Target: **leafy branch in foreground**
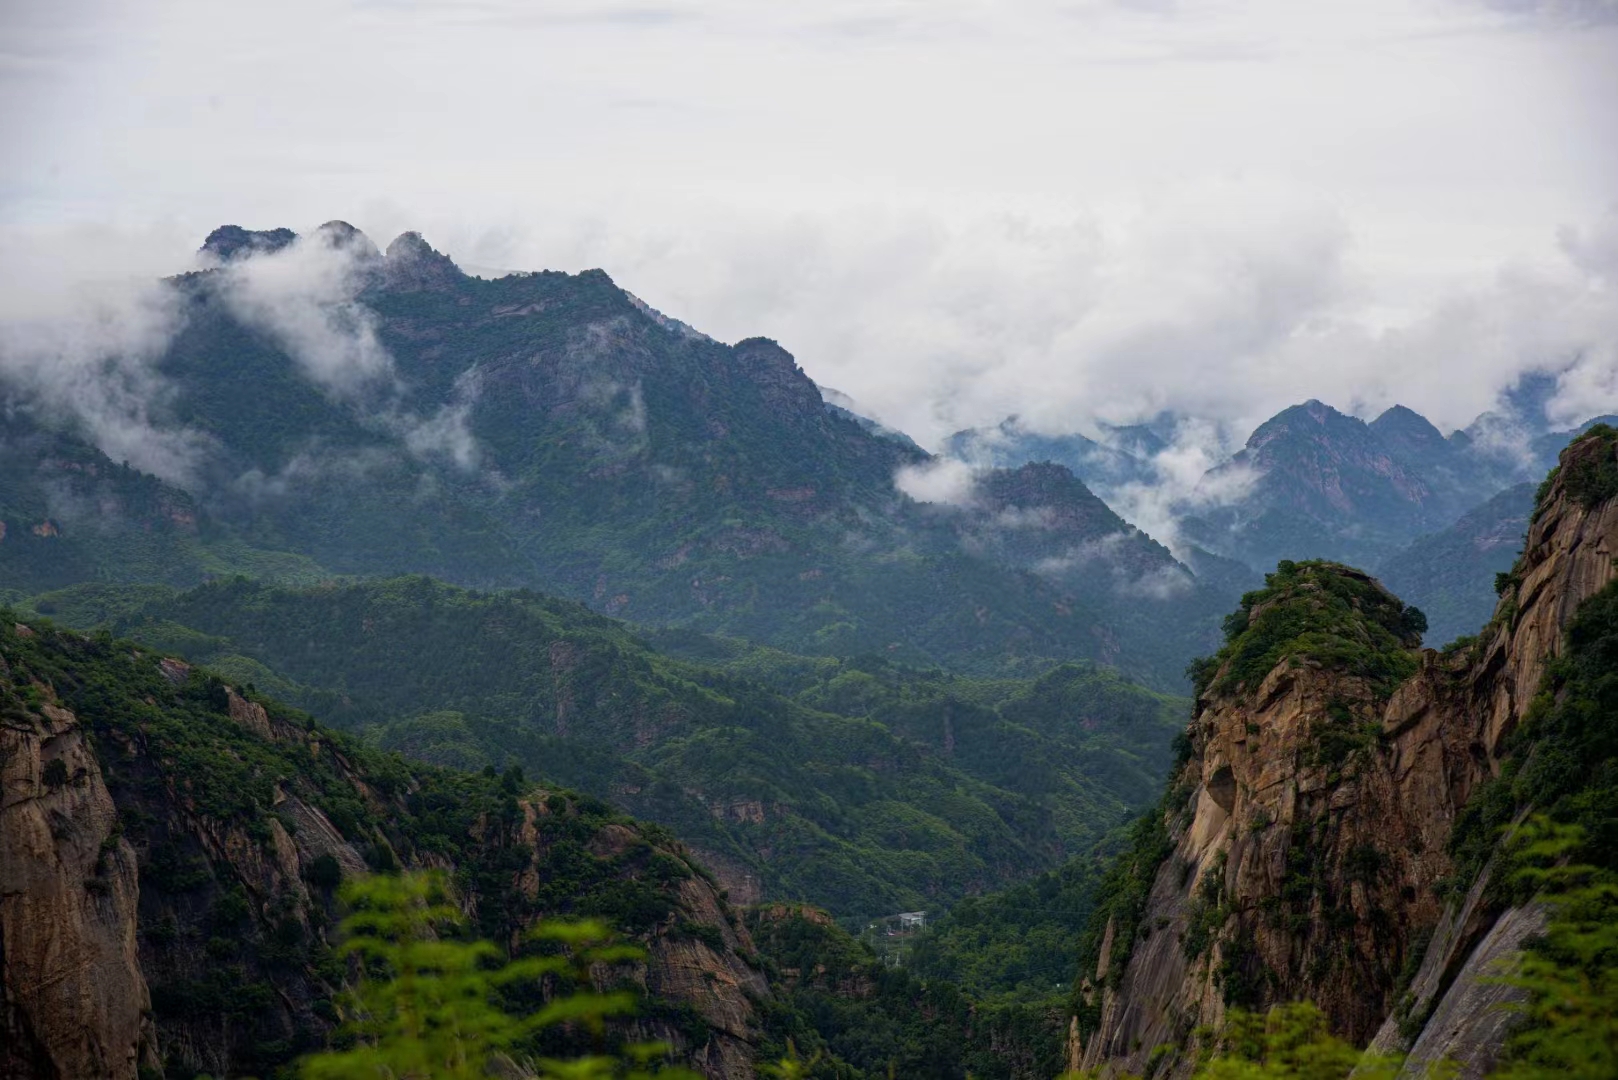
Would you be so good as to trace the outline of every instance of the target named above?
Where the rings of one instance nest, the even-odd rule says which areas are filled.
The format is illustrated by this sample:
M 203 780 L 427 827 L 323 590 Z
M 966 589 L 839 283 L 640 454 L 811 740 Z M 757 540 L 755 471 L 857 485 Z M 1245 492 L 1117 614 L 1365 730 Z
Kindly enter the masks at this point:
M 1543 937 L 1528 949 L 1517 971 L 1499 980 L 1526 992 L 1528 1000 L 1519 1007 L 1524 1023 L 1509 1045 L 1506 1064 L 1491 1077 L 1507 1080 L 1553 1077 L 1618 1076 L 1618 882 L 1609 871 L 1573 862 L 1587 846 L 1584 830 L 1537 815 L 1522 826 L 1513 854 L 1523 865 L 1516 873 L 1519 882 L 1538 890 L 1536 899 L 1550 906 L 1551 916 Z
M 349 1019 L 340 1038 L 350 1044 L 306 1057 L 300 1064 L 304 1080 L 468 1080 L 490 1076 L 493 1065 L 504 1074 L 555 1080 L 697 1080 L 689 1070 L 651 1065 L 668 1050 L 660 1044 L 634 1044 L 613 1055 L 601 1053 L 566 1060 L 529 1058 L 525 1052 L 537 1034 L 560 1025 L 590 1034 L 601 1045 L 607 1019 L 631 1014 L 634 998 L 626 992 L 602 993 L 593 989 L 590 970 L 639 959 L 639 949 L 613 944 L 606 926 L 598 922 L 544 922 L 529 937 L 561 947 L 561 955 L 530 956 L 503 963 L 500 950 L 490 942 L 455 939 L 464 922 L 444 875 L 429 872 L 367 878 L 347 884 L 342 895 L 353 911 L 344 921 L 343 954 L 357 958 L 362 976 L 347 1001 Z M 542 1006 L 520 1017 L 502 1008 L 501 992 L 541 984 L 551 988 Z

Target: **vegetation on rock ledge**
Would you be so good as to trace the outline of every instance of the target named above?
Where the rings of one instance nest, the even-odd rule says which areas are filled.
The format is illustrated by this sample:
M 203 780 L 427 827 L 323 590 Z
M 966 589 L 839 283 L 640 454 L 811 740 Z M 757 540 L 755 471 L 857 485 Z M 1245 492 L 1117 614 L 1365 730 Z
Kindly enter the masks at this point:
M 1243 595 L 1240 608 L 1224 620 L 1225 645 L 1214 655 L 1194 661 L 1188 670 L 1198 698 L 1209 689 L 1223 693 L 1254 687 L 1283 660 L 1310 660 L 1328 669 L 1364 679 L 1379 696 L 1385 696 L 1418 666 L 1414 653 L 1427 626 L 1421 610 L 1405 605 L 1364 572 L 1329 561 L 1282 562 L 1265 579 L 1265 587 Z

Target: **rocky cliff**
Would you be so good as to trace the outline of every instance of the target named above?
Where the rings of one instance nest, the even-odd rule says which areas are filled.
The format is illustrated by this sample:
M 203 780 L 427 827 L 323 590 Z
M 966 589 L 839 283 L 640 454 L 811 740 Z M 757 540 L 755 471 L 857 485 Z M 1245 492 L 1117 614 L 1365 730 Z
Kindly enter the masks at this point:
M 1141 905 L 1116 904 L 1079 1001 L 1083 1064 L 1128 1072 L 1186 1075 L 1203 1030 L 1218 1030 L 1227 1008 L 1312 999 L 1344 1038 L 1385 1051 L 1411 1051 L 1411 1066 L 1450 1055 L 1468 1076 L 1483 1075 L 1503 1043 L 1506 1013 L 1487 1007 L 1511 991 L 1485 980 L 1491 962 L 1509 959 L 1543 923 L 1543 911 L 1490 900 L 1487 867 L 1479 881 L 1457 881 L 1448 846 L 1458 818 L 1478 785 L 1499 771 L 1507 737 L 1522 723 L 1579 605 L 1614 580 L 1618 547 L 1618 506 L 1614 439 L 1601 434 L 1571 445 L 1541 495 L 1521 555 L 1493 618 L 1478 637 L 1445 653 L 1411 648 L 1422 620 L 1365 574 L 1330 563 L 1283 564 L 1226 624 L 1227 646 L 1201 670 L 1186 759 L 1165 806 L 1161 847 L 1170 851 L 1150 876 Z
M 619 818 L 593 800 L 534 790 L 516 773 L 459 774 L 374 754 L 291 712 L 182 664 L 105 639 L 95 640 L 6 620 L 0 636 L 0 1075 L 23 1078 L 267 1075 L 325 1040 L 340 1015 L 334 998 L 347 973 L 331 949 L 336 886 L 345 878 L 395 866 L 444 868 L 456 875 L 468 917 L 484 936 L 515 945 L 535 919 L 567 913 L 608 917 L 647 949 L 628 976 L 643 998 L 634 1034 L 666 1041 L 707 1076 L 729 1080 L 752 1076 L 758 1027 L 755 1004 L 769 995 L 749 937 L 708 874 L 666 833 Z

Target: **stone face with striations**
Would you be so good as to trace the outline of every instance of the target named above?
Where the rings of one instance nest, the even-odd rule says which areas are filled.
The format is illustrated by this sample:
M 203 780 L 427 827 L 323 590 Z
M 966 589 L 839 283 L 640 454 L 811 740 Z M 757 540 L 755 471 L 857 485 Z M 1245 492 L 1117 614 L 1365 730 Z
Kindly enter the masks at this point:
M 1405 1035 L 1416 1028 L 1412 1061 L 1456 1057 L 1466 1078 L 1482 1076 L 1498 1054 L 1509 1027 L 1492 1007 L 1510 994 L 1489 979 L 1494 961 L 1508 962 L 1544 921 L 1541 908 L 1495 910 L 1481 903 L 1482 883 L 1460 904 L 1445 907 L 1434 887 L 1452 868 L 1445 848 L 1458 815 L 1476 786 L 1497 771 L 1504 740 L 1521 722 L 1578 606 L 1618 576 L 1618 499 L 1583 506 L 1557 481 L 1541 499 L 1510 587 L 1474 649 L 1450 654 L 1423 651 L 1418 670 L 1384 695 L 1353 673 L 1303 657 L 1282 661 L 1255 686 L 1221 689 L 1218 677 L 1199 701 L 1189 732 L 1195 752 L 1179 778 L 1189 802 L 1169 810 L 1173 854 L 1158 870 L 1127 967 L 1114 986 L 1098 971 L 1090 994 L 1101 996 L 1097 1029 L 1083 1032 L 1085 1065 L 1143 1074 L 1153 1049 L 1165 1043 L 1184 1049 L 1164 1075 L 1189 1076 L 1198 1027 L 1218 1028 L 1231 1004 L 1258 1007 L 1305 998 L 1318 1004 L 1344 1038 L 1385 1051 L 1406 1050 Z M 1396 982 L 1416 943 L 1430 932 L 1434 937 L 1403 1003 Z M 1573 444 L 1563 455 L 1563 472 L 1584 455 L 1612 452 L 1611 443 L 1595 439 Z
M 135 1077 L 147 1035 L 148 990 L 138 962 L 135 913 L 138 889 L 135 855 L 118 828 L 118 816 L 95 756 L 74 714 L 53 704 L 43 704 L 31 718 L 9 711 L 0 725 L 0 1013 L 0 1074 L 10 1077 Z

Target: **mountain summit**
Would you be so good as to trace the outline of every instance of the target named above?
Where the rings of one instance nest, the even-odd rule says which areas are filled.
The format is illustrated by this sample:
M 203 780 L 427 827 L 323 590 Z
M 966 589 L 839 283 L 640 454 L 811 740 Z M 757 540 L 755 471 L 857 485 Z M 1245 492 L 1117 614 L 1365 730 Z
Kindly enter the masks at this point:
M 783 345 L 759 336 L 726 346 L 656 312 L 597 270 L 470 277 L 416 232 L 402 233 L 382 253 L 356 228 L 335 220 L 307 235 L 221 227 L 204 244 L 207 268 L 171 280 L 184 319 L 152 364 L 166 391 L 154 417 L 184 430 L 196 453 L 188 495 L 211 524 L 200 544 L 234 544 L 223 566 L 240 566 L 247 550 L 287 552 L 300 575 L 429 573 L 466 586 L 543 588 L 638 622 L 719 631 L 814 653 L 880 652 L 898 660 L 995 668 L 1067 659 L 1100 659 L 1165 687 L 1176 686 L 1186 658 L 1205 647 L 1228 592 L 1205 584 L 1106 508 L 1065 468 L 1034 486 L 988 467 L 971 478 L 995 512 L 941 513 L 896 488 L 900 471 L 935 467 L 917 446 L 828 403 Z M 62 515 L 64 535 L 86 538 L 90 522 Z M 115 572 L 147 579 L 139 566 Z

